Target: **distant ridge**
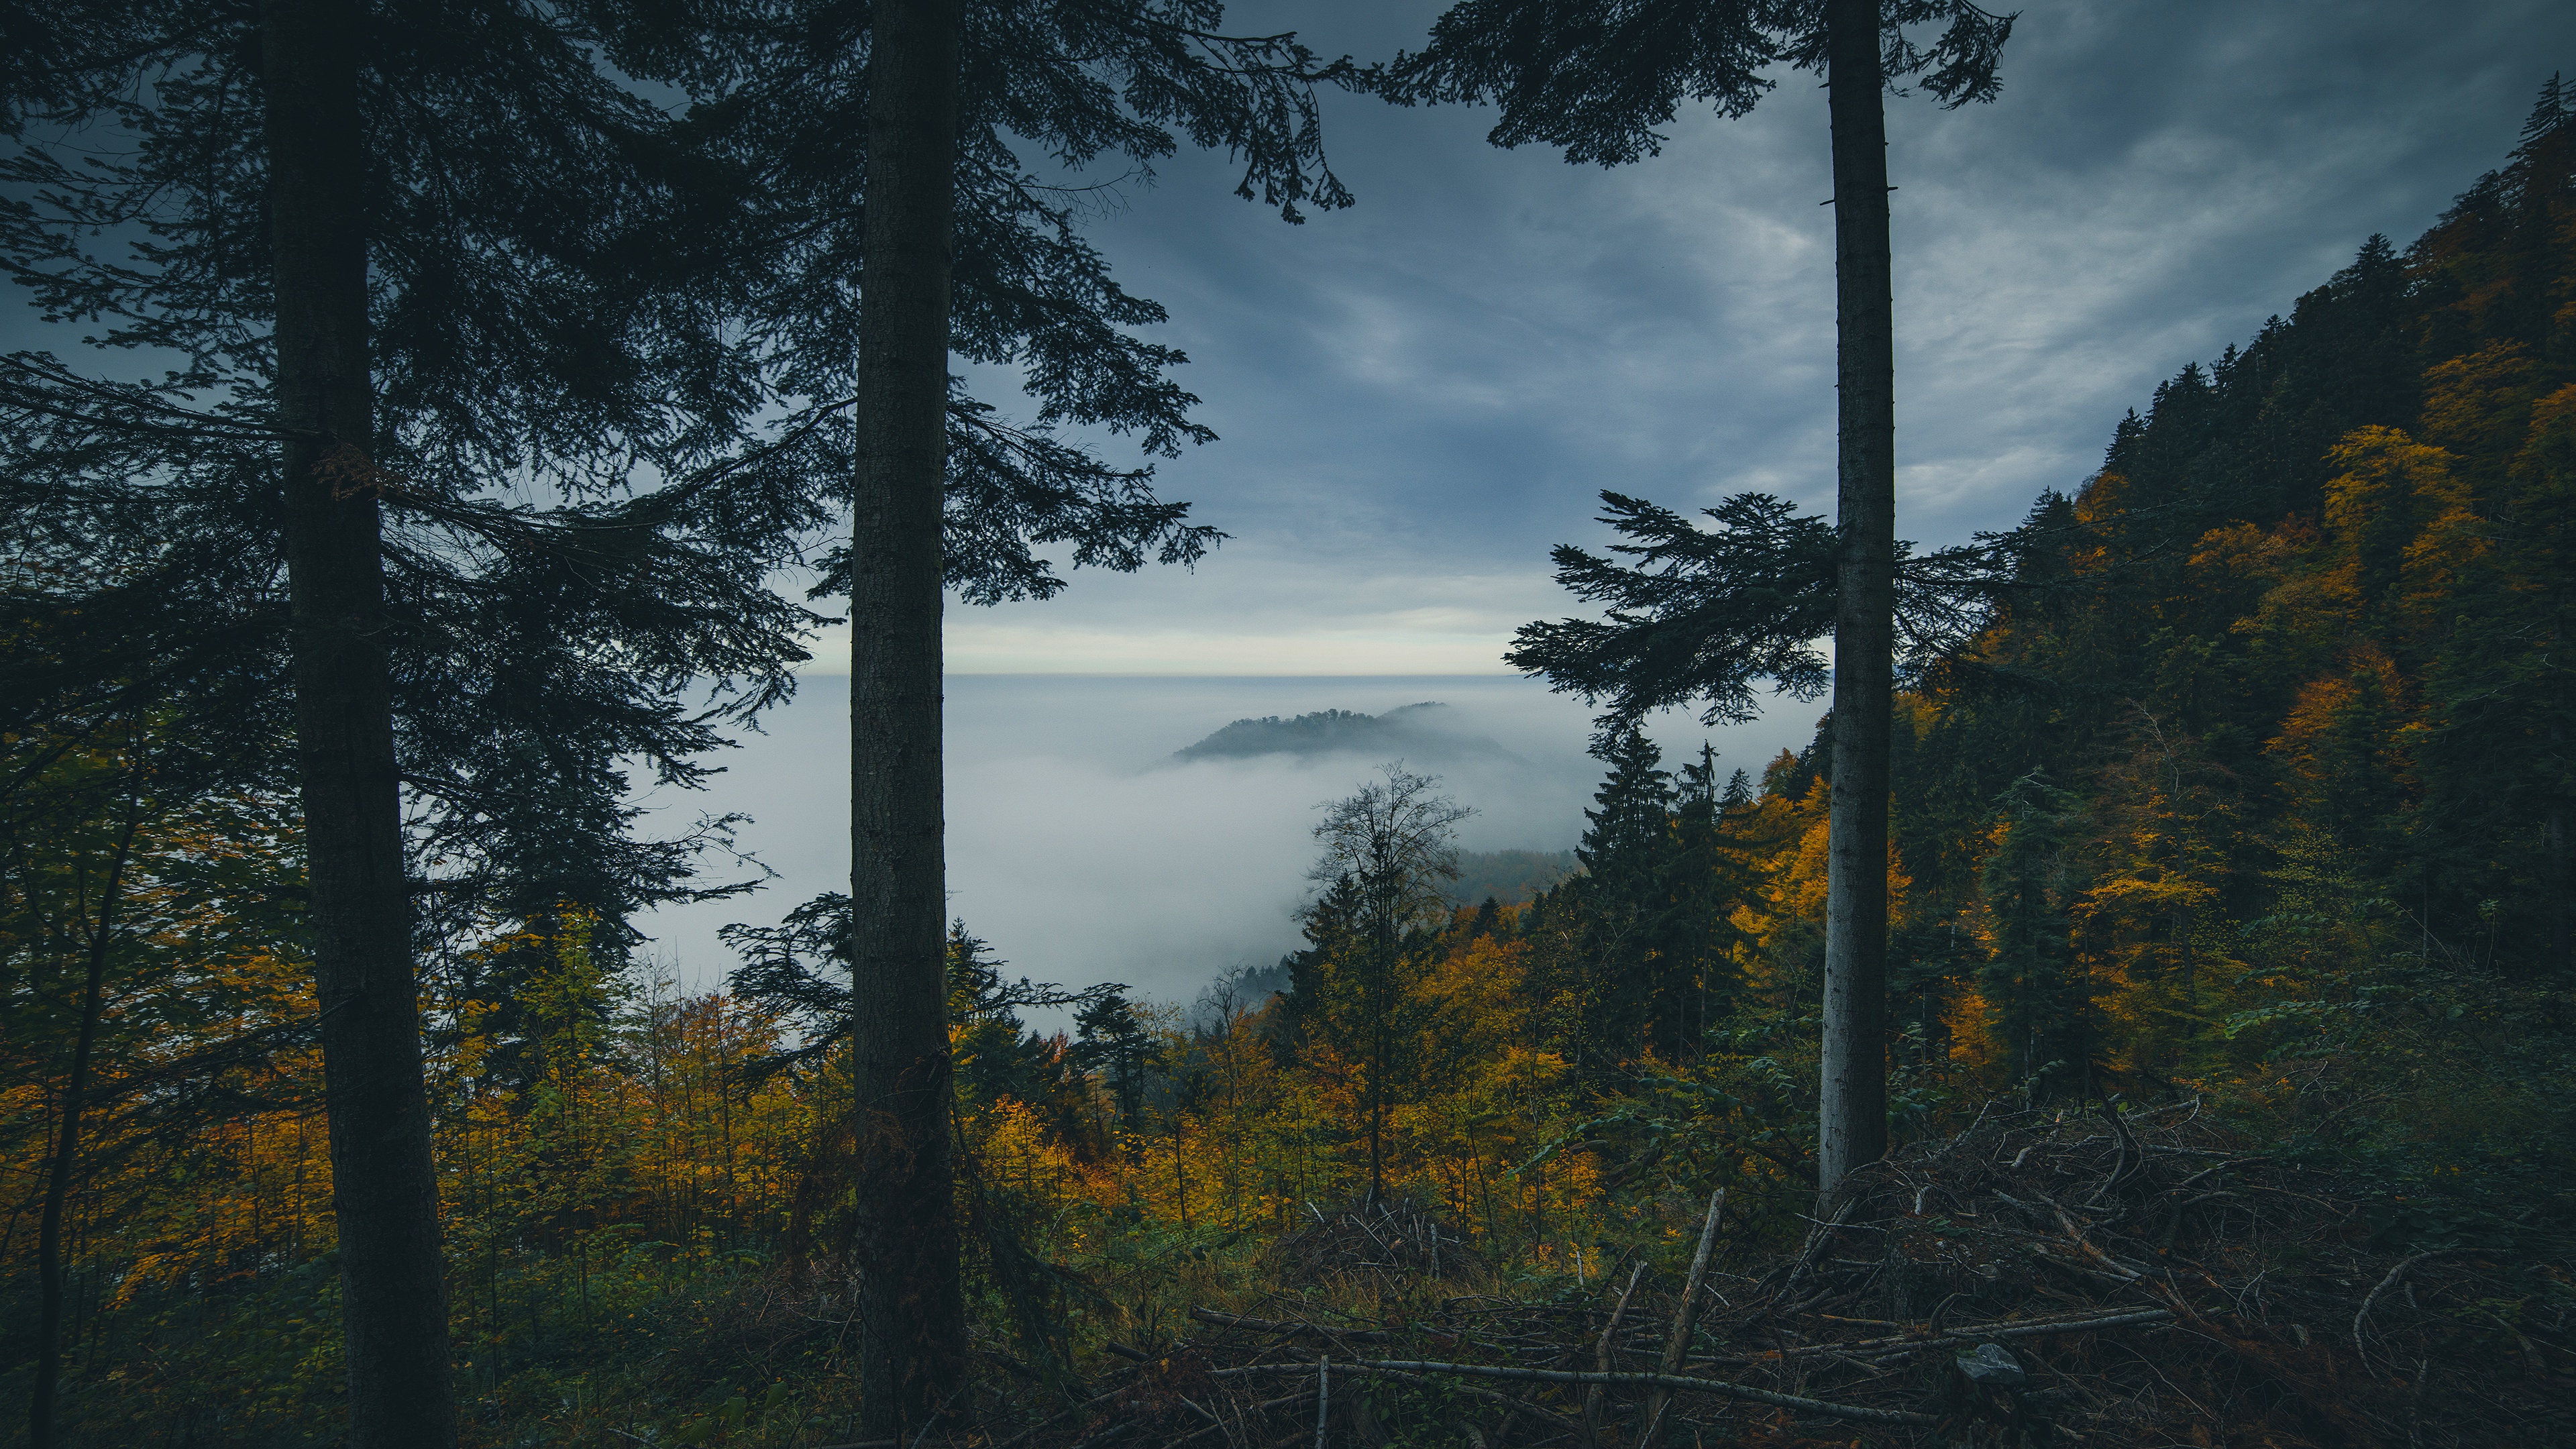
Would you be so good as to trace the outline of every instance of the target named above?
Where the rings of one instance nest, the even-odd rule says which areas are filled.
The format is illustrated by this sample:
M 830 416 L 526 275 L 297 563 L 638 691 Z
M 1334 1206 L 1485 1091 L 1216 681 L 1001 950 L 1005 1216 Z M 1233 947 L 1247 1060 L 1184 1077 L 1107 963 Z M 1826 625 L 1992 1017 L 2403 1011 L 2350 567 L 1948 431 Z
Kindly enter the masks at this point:
M 1278 754 L 1309 756 L 1343 753 L 1367 753 L 1427 760 L 1484 756 L 1509 758 L 1509 752 L 1488 737 L 1461 733 L 1451 707 L 1433 700 L 1399 707 L 1378 716 L 1335 708 L 1284 718 L 1277 716 L 1238 719 L 1173 754 L 1177 761 L 1248 758 Z

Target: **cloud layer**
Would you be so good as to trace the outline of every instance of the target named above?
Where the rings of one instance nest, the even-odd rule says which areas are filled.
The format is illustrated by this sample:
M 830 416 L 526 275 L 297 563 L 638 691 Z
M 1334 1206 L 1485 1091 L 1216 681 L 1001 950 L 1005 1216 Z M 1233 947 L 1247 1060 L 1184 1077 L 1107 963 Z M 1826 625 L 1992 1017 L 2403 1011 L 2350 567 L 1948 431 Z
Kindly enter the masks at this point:
M 1175 762 L 1171 753 L 1235 719 L 1343 708 L 1374 714 L 1428 699 L 1451 707 L 1443 727 L 1502 747 L 1447 761 L 1411 763 L 1443 777 L 1443 789 L 1478 812 L 1459 833 L 1468 849 L 1562 849 L 1574 844 L 1602 767 L 1583 753 L 1589 714 L 1579 703 L 1512 676 L 1293 679 L 953 676 L 948 687 L 947 823 L 951 910 L 1026 975 L 1074 984 L 1121 980 L 1161 999 L 1188 1000 L 1212 974 L 1242 963 L 1267 964 L 1299 943 L 1292 912 L 1304 895 L 1318 805 L 1352 792 L 1383 762 L 1368 752 Z M 727 921 L 771 921 L 812 894 L 847 888 L 847 691 L 840 678 L 811 679 L 800 697 L 726 760 L 730 772 L 708 795 L 651 798 L 677 824 L 712 802 L 756 818 L 743 837 L 779 876 L 755 896 L 660 912 L 639 922 L 687 982 L 715 982 L 735 964 L 715 935 Z M 1784 709 L 1780 723 L 1703 732 L 1691 719 L 1663 719 L 1653 731 L 1676 759 L 1709 738 L 1731 766 L 1757 773 L 1779 748 L 1804 744 L 1816 710 Z
M 1550 544 L 1599 541 L 1593 495 L 1611 487 L 1682 505 L 1753 487 L 1831 507 L 1833 315 L 1827 128 L 1814 79 L 1788 75 L 1752 117 L 1732 123 L 1686 108 L 1660 156 L 1617 171 L 1570 167 L 1544 148 L 1505 153 L 1484 142 L 1489 110 L 1397 110 L 1358 96 L 1328 106 L 1327 140 L 1360 205 L 1293 228 L 1233 196 L 1225 158 L 1186 153 L 1087 226 L 1130 287 L 1172 310 L 1158 336 L 1194 358 L 1179 374 L 1223 440 L 1163 467 L 1164 487 L 1235 538 L 1194 574 L 1086 577 L 1054 603 L 960 611 L 951 623 L 951 668 L 976 671 L 1371 673 L 1492 671 L 1514 626 L 1564 607 L 1547 576 Z M 2552 66 L 2576 63 L 2576 8 L 2530 0 L 2452 7 L 2308 0 L 2105 0 L 2027 9 L 2010 46 L 2002 100 L 1947 113 L 1920 98 L 1893 101 L 1901 531 L 1935 543 L 2016 521 L 2040 488 L 2077 486 L 2097 462 L 2115 421 L 2183 363 L 2241 341 L 2381 231 L 2404 244 L 2505 151 Z M 1321 50 L 1378 59 L 1419 40 L 1441 5 L 1347 2 L 1232 6 L 1229 29 L 1298 29 Z

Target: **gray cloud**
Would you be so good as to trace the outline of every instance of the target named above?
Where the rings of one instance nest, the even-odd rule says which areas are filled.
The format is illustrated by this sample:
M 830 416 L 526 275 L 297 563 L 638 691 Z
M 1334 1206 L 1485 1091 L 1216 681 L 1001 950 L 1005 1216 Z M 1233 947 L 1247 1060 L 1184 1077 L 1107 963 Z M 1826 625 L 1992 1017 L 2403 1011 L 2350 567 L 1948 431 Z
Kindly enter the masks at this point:
M 1165 467 L 1165 486 L 1237 539 L 1196 574 L 1089 581 L 1054 603 L 958 618 L 956 668 L 1153 668 L 1158 646 L 1182 669 L 1308 669 L 1339 640 L 1364 639 L 1349 668 L 1490 668 L 1513 624 L 1562 608 L 1545 574 L 1549 544 L 1598 539 L 1590 502 L 1606 486 L 1681 504 L 1760 487 L 1824 508 L 1832 496 L 1832 308 L 1826 124 L 1813 78 L 1789 77 L 1752 117 L 1734 123 L 1686 110 L 1661 156 L 1611 173 L 1485 144 L 1488 111 L 1391 109 L 1366 98 L 1338 98 L 1327 117 L 1335 159 L 1361 204 L 1294 229 L 1233 198 L 1223 157 L 1181 156 L 1121 210 L 1088 223 L 1130 286 L 1172 308 L 1164 336 L 1195 359 L 1181 374 L 1225 440 Z M 2074 487 L 2097 463 L 2114 421 L 2183 363 L 2240 341 L 2343 263 L 2374 230 L 2407 242 L 2507 149 L 2541 79 L 2576 56 L 2576 9 L 2514 0 L 2471 6 L 2123 1 L 2029 8 L 2016 29 L 2001 101 L 1947 113 L 1918 98 L 1890 105 L 1896 220 L 1902 529 L 1938 542 L 2014 521 L 2042 487 Z M 1438 4 L 1278 4 L 1234 7 L 1235 28 L 1299 28 L 1323 50 L 1377 58 L 1419 38 Z M 1438 627 L 1386 639 L 1390 614 L 1446 608 Z M 1103 653 L 1108 639 L 1160 643 Z

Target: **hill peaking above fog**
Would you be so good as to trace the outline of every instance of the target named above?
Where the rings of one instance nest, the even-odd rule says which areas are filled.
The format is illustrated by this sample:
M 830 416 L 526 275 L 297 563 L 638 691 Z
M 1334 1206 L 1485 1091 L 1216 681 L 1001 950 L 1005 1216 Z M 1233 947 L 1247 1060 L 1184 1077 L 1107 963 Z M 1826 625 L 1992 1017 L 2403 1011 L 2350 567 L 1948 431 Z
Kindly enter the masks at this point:
M 1238 719 L 1173 754 L 1174 761 L 1252 758 L 1271 755 L 1318 756 L 1347 753 L 1422 762 L 1479 758 L 1515 758 L 1491 738 L 1468 730 L 1452 707 L 1438 702 L 1423 702 L 1392 709 L 1379 716 L 1334 708 L 1287 718 L 1276 716 Z

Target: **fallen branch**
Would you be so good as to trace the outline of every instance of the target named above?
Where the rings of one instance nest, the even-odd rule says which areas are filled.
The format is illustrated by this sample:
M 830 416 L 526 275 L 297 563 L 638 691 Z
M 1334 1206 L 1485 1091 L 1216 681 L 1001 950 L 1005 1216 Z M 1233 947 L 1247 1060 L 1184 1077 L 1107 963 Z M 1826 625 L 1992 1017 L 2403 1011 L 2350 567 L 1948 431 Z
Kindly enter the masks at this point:
M 1727 1193 L 1722 1186 L 1713 1193 L 1680 1301 L 1676 1306 L 1658 1371 L 1672 1375 L 1684 1364 L 1698 1311 L 1698 1295 L 1703 1285 Z M 1649 1396 L 1645 1425 L 1639 1432 L 1635 1449 L 1655 1449 L 1670 1398 L 1670 1390 L 1658 1389 Z
M 1123 1389 L 1116 1389 L 1099 1395 L 1053 1414 L 997 1445 L 994 1449 L 1010 1449 L 1044 1429 L 1050 1428 L 1068 1417 L 1107 1405 L 1118 1398 Z M 843 1446 L 825 1446 L 825 1449 L 861 1449 L 856 1445 Z
M 1852 1212 L 1858 1201 L 1858 1196 L 1846 1196 L 1830 1223 L 1820 1223 L 1812 1230 L 1778 1290 L 1771 1296 L 1770 1305 L 1775 1306 L 1785 1299 Z
M 1932 1415 L 1837 1404 L 1763 1390 L 1725 1381 L 1655 1373 L 1563 1371 L 1424 1361 L 1359 1361 L 1341 1366 L 1345 1372 L 1441 1374 L 1511 1381 L 1654 1388 L 1726 1397 L 1855 1421 L 1929 1426 L 1938 1422 Z M 1307 1373 L 1305 1365 L 1277 1365 L 1215 1371 L 1215 1377 L 1284 1372 Z
M 1596 1371 L 1610 1372 L 1612 1347 L 1627 1308 L 1646 1266 L 1642 1260 L 1634 1265 L 1629 1283 L 1620 1296 L 1607 1324 L 1595 1344 L 1594 1360 Z M 1604 1395 L 1601 1386 L 1595 1385 L 1586 1392 L 1583 1407 L 1583 1421 L 1587 1438 L 1596 1438 L 1600 1407 Z
M 2271 1161 L 2270 1155 L 2253 1155 L 2219 1163 L 2195 1173 L 2166 1190 L 2166 1195 L 2179 1193 L 2205 1177 L 2231 1169 Z
M 1845 1354 L 1874 1360 L 1944 1347 L 1962 1347 L 1999 1339 L 2036 1337 L 2170 1321 L 2177 1315 L 2166 1309 L 2150 1309 L 2112 1315 L 2040 1322 L 2005 1322 L 1951 1330 L 1929 1337 L 1893 1336 L 1847 1343 L 1810 1345 L 1774 1351 L 1759 1358 L 1788 1358 Z
M 1389 1342 L 1394 1335 L 1376 1330 L 1341 1329 L 1309 1322 L 1288 1320 L 1269 1320 L 1233 1315 L 1195 1305 L 1188 1314 L 1192 1319 L 1213 1326 L 1289 1336 L 1307 1335 L 1343 1339 L 1358 1342 Z
M 2426 1259 L 2460 1251 L 2459 1249 L 2427 1249 L 2412 1254 L 2396 1263 L 2365 1298 L 2353 1320 L 2352 1335 L 2356 1349 L 2366 1352 L 2363 1340 L 2365 1321 L 2378 1297 L 2399 1281 L 2401 1277 L 2415 1265 Z

